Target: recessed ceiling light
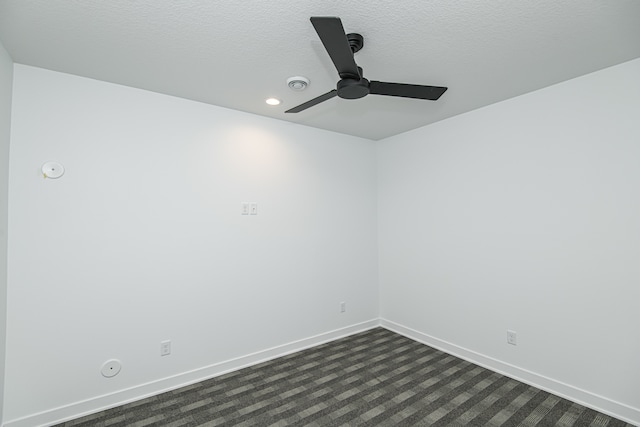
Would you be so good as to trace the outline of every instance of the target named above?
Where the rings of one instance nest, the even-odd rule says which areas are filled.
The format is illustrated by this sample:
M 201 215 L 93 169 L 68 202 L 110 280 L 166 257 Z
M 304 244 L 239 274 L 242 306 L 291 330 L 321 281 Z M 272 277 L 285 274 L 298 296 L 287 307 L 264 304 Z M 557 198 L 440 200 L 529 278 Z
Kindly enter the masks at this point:
M 266 98 L 266 103 L 269 105 L 275 106 L 280 104 L 281 102 L 279 99 L 275 98 L 268 98 L 267 100 Z

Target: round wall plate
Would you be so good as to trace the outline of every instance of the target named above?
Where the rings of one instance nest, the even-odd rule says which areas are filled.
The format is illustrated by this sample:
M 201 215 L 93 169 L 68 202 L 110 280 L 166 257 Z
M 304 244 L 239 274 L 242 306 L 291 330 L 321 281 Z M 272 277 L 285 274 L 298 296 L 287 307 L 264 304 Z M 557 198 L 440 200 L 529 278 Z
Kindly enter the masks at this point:
M 110 378 L 116 376 L 120 371 L 122 366 L 120 361 L 116 359 L 110 359 L 103 364 L 101 368 L 101 372 L 104 377 Z
M 48 162 L 43 164 L 41 170 L 45 178 L 49 178 L 56 179 L 60 177 L 64 174 L 64 167 L 60 163 L 56 162 Z

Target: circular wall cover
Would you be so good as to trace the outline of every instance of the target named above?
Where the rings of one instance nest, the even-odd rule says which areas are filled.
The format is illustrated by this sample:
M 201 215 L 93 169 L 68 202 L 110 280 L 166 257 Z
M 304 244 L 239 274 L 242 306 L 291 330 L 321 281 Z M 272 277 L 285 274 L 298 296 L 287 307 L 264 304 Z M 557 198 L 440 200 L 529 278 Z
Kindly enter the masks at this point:
M 61 177 L 64 173 L 64 167 L 60 163 L 56 162 L 48 162 L 43 165 L 41 169 L 44 177 L 49 178 L 55 179 Z
M 108 378 L 113 377 L 119 373 L 121 369 L 121 362 L 116 359 L 112 359 L 107 361 L 103 364 L 101 368 L 101 372 L 103 376 Z

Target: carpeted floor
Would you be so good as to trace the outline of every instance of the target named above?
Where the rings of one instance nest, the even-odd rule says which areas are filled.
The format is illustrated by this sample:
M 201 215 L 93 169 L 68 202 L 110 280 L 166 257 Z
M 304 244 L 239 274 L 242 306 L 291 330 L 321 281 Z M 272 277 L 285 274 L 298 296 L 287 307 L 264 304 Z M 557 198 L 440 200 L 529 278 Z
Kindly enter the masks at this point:
M 176 390 L 62 424 L 59 426 L 124 426 L 131 427 L 154 426 L 170 427 L 187 426 L 495 426 L 573 426 L 614 427 L 631 425 L 462 360 L 382 328 L 371 330 Z

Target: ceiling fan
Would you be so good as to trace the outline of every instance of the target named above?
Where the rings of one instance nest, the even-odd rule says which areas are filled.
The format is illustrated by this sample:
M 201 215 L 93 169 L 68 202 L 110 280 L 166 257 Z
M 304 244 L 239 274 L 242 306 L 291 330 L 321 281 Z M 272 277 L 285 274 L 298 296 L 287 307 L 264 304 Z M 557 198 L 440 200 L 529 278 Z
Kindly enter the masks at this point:
M 438 100 L 448 87 L 430 86 L 374 81 L 369 81 L 363 77 L 362 67 L 358 67 L 354 59 L 354 54 L 362 48 L 364 39 L 360 34 L 352 33 L 346 35 L 339 17 L 311 17 L 310 20 L 335 66 L 341 79 L 337 82 L 337 88 L 293 108 L 289 109 L 284 113 L 298 113 L 320 103 L 337 96 L 344 99 L 358 99 L 371 94 L 430 100 Z

